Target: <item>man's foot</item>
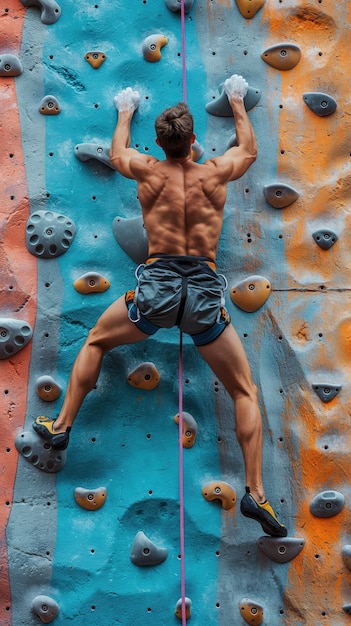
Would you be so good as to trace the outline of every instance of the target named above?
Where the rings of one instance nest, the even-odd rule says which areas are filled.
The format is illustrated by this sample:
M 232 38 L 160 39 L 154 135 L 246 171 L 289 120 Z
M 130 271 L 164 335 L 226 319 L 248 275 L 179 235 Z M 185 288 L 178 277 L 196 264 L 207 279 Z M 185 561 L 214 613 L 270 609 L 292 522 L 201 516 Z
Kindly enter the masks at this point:
M 60 450 L 64 450 L 67 448 L 69 441 L 69 434 L 72 427 L 67 427 L 66 432 L 56 432 L 53 428 L 55 421 L 44 416 L 40 416 L 36 418 L 33 424 L 34 431 L 38 434 L 44 439 L 55 449 Z
M 242 514 L 257 521 L 261 524 L 263 531 L 267 534 L 274 537 L 287 537 L 287 528 L 279 522 L 268 500 L 261 504 L 257 503 L 256 501 L 250 493 L 249 487 L 246 487 L 246 492 L 241 501 L 240 508 Z

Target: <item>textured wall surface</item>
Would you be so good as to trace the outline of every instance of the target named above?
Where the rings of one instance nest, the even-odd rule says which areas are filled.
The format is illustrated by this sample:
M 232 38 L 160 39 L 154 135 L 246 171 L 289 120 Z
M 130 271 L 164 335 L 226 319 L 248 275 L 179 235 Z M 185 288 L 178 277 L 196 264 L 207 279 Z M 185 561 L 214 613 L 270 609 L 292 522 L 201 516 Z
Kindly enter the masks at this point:
M 134 285 L 135 260 L 117 242 L 112 225 L 141 216 L 134 182 L 123 178 L 108 165 L 108 151 L 116 119 L 113 96 L 128 84 L 141 92 L 142 100 L 132 124 L 132 145 L 163 158 L 154 141 L 154 119 L 159 112 L 182 99 L 181 19 L 171 2 L 147 0 L 0 0 L 1 201 L 0 294 L 1 444 L 0 451 L 0 626 L 34 626 L 39 623 L 90 625 L 164 626 L 181 622 L 174 614 L 180 595 L 178 455 L 178 330 L 162 331 L 145 343 L 115 350 L 106 357 L 98 384 L 84 403 L 74 426 L 68 451 L 54 456 L 31 430 L 36 415 L 57 415 L 73 361 L 94 321 L 113 300 Z M 198 430 L 195 446 L 184 450 L 185 494 L 186 594 L 192 602 L 190 623 L 195 626 L 243 624 L 341 626 L 349 623 L 351 610 L 350 451 L 350 360 L 351 352 L 350 281 L 350 98 L 349 77 L 350 3 L 346 0 L 199 0 L 189 3 L 185 21 L 188 98 L 204 160 L 225 151 L 234 132 L 233 118 L 211 114 L 205 106 L 221 100 L 221 83 L 234 72 L 242 74 L 259 98 L 249 114 L 258 139 L 259 157 L 243 178 L 230 184 L 217 261 L 229 283 L 228 309 L 246 349 L 259 390 L 264 424 L 264 481 L 267 495 L 290 533 L 287 541 L 264 540 L 258 524 L 241 516 L 238 505 L 228 510 L 202 497 L 202 489 L 209 481 L 226 481 L 241 497 L 244 491 L 243 461 L 236 439 L 232 403 L 188 338 L 184 338 L 184 409 L 195 418 Z M 168 556 L 161 564 L 143 567 L 130 561 L 133 542 L 141 530 L 152 543 L 150 549 Z M 270 282 L 269 299 L 249 313 L 230 301 L 229 292 L 245 281 L 245 299 L 258 293 L 262 280 Z M 153 362 L 161 379 L 152 391 L 130 386 L 127 376 L 141 364 Z M 96 272 L 111 284 L 106 291 L 82 293 L 73 286 L 81 276 L 97 281 Z M 150 35 L 158 47 L 161 35 L 166 38 L 158 60 L 144 59 L 143 46 Z M 103 498 L 99 510 L 84 509 L 75 498 L 76 489 L 85 503 Z M 140 251 L 141 227 L 131 248 Z M 95 68 L 85 57 L 91 60 L 104 60 Z M 40 245 L 50 244 L 46 258 Z

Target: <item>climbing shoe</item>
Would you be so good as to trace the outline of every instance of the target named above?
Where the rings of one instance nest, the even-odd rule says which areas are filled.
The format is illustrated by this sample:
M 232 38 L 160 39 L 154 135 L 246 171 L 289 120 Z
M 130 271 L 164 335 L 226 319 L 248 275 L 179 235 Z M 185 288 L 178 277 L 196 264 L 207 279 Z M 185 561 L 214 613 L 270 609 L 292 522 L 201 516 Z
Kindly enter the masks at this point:
M 267 500 L 261 504 L 257 503 L 250 493 L 249 487 L 246 487 L 246 492 L 241 501 L 240 508 L 242 514 L 257 521 L 261 524 L 263 531 L 267 534 L 273 537 L 287 537 L 287 528 L 278 521 L 274 512 L 271 506 Z
M 33 424 L 34 431 L 38 434 L 44 439 L 55 449 L 60 450 L 64 450 L 67 448 L 69 441 L 69 434 L 72 427 L 67 427 L 66 432 L 60 432 L 56 433 L 53 429 L 53 427 L 55 420 L 48 418 L 44 416 L 40 416 L 36 418 Z

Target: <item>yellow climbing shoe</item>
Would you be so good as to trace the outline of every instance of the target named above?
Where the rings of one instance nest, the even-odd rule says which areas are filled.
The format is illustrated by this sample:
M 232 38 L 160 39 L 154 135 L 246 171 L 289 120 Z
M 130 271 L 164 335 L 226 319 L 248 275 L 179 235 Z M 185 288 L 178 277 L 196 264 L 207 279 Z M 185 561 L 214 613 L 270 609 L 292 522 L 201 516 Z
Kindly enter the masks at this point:
M 274 537 L 287 537 L 287 528 L 279 522 L 268 500 L 261 504 L 257 503 L 250 493 L 249 487 L 246 487 L 246 492 L 241 501 L 240 508 L 242 514 L 257 521 L 261 524 L 263 531 L 267 534 Z
M 69 434 L 72 427 L 67 427 L 66 432 L 58 432 L 58 433 L 53 430 L 53 426 L 55 421 L 44 416 L 40 416 L 36 418 L 33 424 L 33 430 L 38 434 L 44 439 L 55 449 L 59 450 L 63 450 L 67 448 L 69 441 Z

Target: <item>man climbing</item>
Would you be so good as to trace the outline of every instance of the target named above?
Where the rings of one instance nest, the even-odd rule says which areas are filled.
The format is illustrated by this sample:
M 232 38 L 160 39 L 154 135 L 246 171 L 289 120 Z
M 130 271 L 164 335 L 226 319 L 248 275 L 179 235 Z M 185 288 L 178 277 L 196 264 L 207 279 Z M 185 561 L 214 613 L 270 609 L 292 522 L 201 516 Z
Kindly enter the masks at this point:
M 192 117 L 185 103 L 166 109 L 156 120 L 156 141 L 166 154 L 164 161 L 130 148 L 130 129 L 132 117 L 139 105 L 140 95 L 129 87 L 114 97 L 119 118 L 113 136 L 110 154 L 111 164 L 125 177 L 136 180 L 149 247 L 148 260 L 139 268 L 137 288 L 118 299 L 104 312 L 90 332 L 73 366 L 63 405 L 57 420 L 39 416 L 33 424 L 34 430 L 56 449 L 66 449 L 71 427 L 86 395 L 96 385 L 104 353 L 119 346 L 140 341 L 155 333 L 158 329 L 178 325 L 183 332 L 190 334 L 200 353 L 232 397 L 235 409 L 236 433 L 244 458 L 247 490 L 241 501 L 241 513 L 259 522 L 266 533 L 272 536 L 287 536 L 286 527 L 280 523 L 265 496 L 262 481 L 262 423 L 257 396 L 246 355 L 224 305 L 225 282 L 216 272 L 215 259 L 222 225 L 227 183 L 241 177 L 256 159 L 257 149 L 255 136 L 243 103 L 249 85 L 241 76 L 234 75 L 225 81 L 224 87 L 234 115 L 237 143 L 222 155 L 200 164 L 192 160 L 192 145 L 195 139 Z

